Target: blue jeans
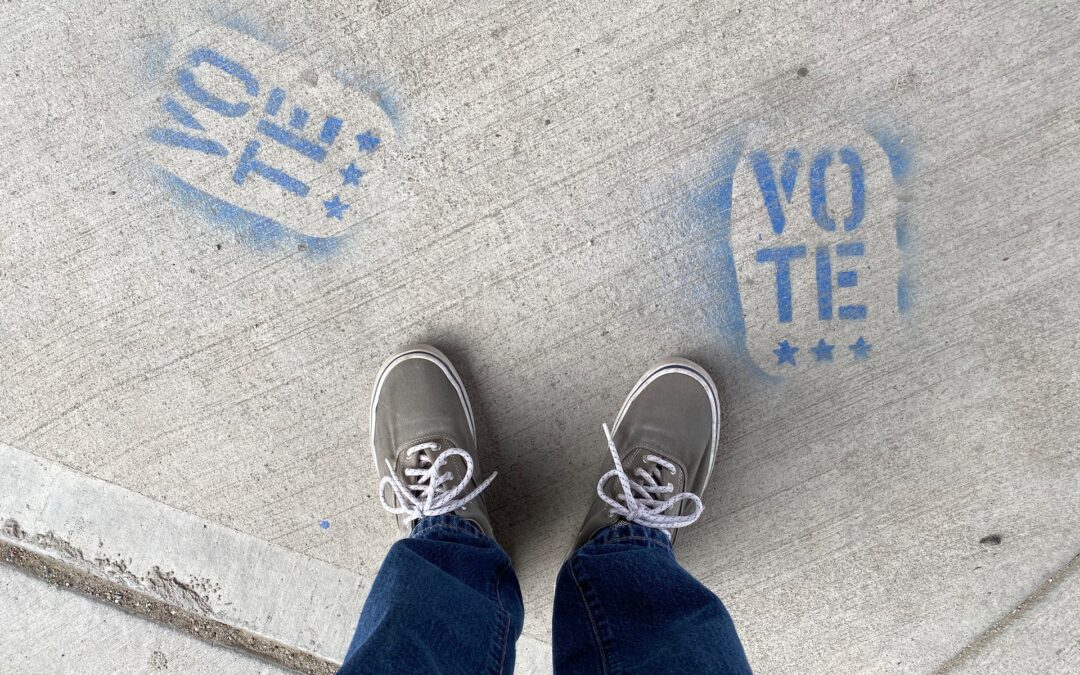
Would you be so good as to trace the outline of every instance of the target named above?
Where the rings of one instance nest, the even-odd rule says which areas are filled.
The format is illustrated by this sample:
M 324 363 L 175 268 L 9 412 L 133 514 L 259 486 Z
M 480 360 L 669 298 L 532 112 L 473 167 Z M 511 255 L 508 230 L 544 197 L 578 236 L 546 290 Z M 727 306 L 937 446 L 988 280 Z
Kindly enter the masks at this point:
M 750 673 L 750 669 L 732 621 L 720 600 L 676 563 L 669 540 L 661 531 L 634 524 L 623 524 L 602 529 L 563 564 L 556 587 L 553 622 L 553 653 L 555 674 Z M 515 641 L 522 631 L 524 611 L 518 583 L 507 554 L 475 525 L 452 514 L 422 519 L 409 537 L 392 546 L 371 588 L 340 673 L 347 675 L 413 673 L 446 675 L 513 674 Z

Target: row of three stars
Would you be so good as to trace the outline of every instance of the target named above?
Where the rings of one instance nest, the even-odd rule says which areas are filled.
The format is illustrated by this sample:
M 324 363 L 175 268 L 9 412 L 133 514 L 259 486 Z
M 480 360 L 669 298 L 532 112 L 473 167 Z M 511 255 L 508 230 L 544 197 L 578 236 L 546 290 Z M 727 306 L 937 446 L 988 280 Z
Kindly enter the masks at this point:
M 777 365 L 789 364 L 793 366 L 797 365 L 796 360 L 796 354 L 801 349 L 791 344 L 786 339 L 778 342 L 778 348 L 773 350 L 778 360 Z M 833 361 L 833 350 L 836 345 L 827 343 L 824 339 L 820 339 L 816 346 L 809 349 L 814 355 L 816 361 Z M 848 346 L 856 360 L 864 360 L 868 358 L 872 345 L 861 336 L 854 343 Z
M 327 218 L 342 219 L 346 210 L 351 207 L 349 204 L 341 200 L 339 195 L 334 195 L 332 199 L 323 202 Z M 366 173 L 358 168 L 355 163 L 351 163 L 339 172 L 343 175 L 343 185 L 350 185 L 359 186 L 361 177 Z

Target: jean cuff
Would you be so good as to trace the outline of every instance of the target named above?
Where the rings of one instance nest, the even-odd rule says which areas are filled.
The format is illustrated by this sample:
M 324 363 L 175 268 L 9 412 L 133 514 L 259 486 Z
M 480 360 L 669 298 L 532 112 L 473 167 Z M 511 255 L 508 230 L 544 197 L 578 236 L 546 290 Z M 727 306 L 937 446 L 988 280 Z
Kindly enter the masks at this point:
M 621 522 L 605 527 L 597 531 L 581 548 L 611 544 L 638 544 L 644 547 L 659 548 L 670 552 L 673 550 L 671 539 L 665 532 L 660 529 L 629 522 Z
M 454 532 L 477 536 L 488 539 L 483 530 L 473 522 L 451 513 L 443 515 L 424 517 L 415 524 L 408 538 L 426 539 L 439 532 Z

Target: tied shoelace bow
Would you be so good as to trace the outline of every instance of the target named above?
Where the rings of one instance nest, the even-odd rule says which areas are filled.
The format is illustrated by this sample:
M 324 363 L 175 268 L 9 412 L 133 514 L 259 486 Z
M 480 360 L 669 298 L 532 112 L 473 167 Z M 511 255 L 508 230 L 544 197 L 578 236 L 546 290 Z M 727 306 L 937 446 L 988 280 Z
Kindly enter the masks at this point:
M 467 489 L 474 470 L 474 463 L 470 454 L 461 448 L 447 448 L 432 461 L 429 455 L 423 453 L 420 458 L 421 468 L 405 468 L 406 477 L 415 479 L 407 484 L 396 473 L 390 459 L 385 459 L 390 473 L 380 481 L 379 499 L 383 507 L 392 514 L 407 515 L 406 523 L 410 523 L 425 517 L 443 515 L 464 507 L 490 485 L 498 472 L 493 472 L 486 480 L 464 497 L 459 497 Z M 442 472 L 450 457 L 462 457 L 466 466 L 465 474 L 456 486 L 447 490 L 444 485 L 454 478 L 452 471 Z M 409 447 L 405 452 L 406 459 L 425 451 L 438 449 L 439 445 L 433 441 Z M 391 488 L 400 506 L 392 506 L 385 497 L 385 491 L 388 484 Z
M 703 510 L 703 503 L 697 495 L 689 492 L 680 493 L 664 499 L 663 496 L 674 492 L 674 486 L 670 483 L 660 484 L 655 475 L 639 467 L 635 472 L 636 480 L 632 480 L 626 473 L 608 425 L 602 424 L 615 468 L 602 475 L 597 485 L 597 493 L 602 500 L 610 505 L 609 514 L 621 516 L 624 520 L 663 530 L 688 526 L 699 518 Z M 666 511 L 681 501 L 691 501 L 696 507 L 692 513 L 685 515 L 665 515 Z M 615 500 L 604 492 L 604 485 L 612 477 L 617 477 L 623 491 Z M 677 476 L 677 467 L 663 458 L 649 454 L 643 459 L 665 469 Z

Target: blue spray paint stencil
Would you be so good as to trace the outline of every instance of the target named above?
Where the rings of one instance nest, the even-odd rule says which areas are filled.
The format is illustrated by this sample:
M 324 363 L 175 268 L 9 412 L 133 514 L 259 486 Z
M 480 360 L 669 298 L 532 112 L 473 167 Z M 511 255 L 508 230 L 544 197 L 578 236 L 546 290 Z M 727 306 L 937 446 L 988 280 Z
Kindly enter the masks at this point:
M 353 231 L 381 206 L 380 190 L 385 190 L 388 157 L 401 131 L 397 102 L 384 85 L 370 85 L 374 78 L 354 78 L 346 83 L 332 68 L 325 77 L 309 65 L 289 59 L 286 42 L 270 33 L 264 24 L 221 11 L 218 26 L 170 44 L 162 78 L 166 88 L 145 134 L 154 149 L 154 175 L 180 204 L 234 233 L 239 240 L 258 252 L 291 246 L 317 258 L 341 251 Z M 161 69 L 162 54 L 154 53 L 154 69 Z
M 770 376 L 788 376 L 815 369 L 849 367 L 881 357 L 876 341 L 901 329 L 914 300 L 912 257 L 913 234 L 909 187 L 913 164 L 909 141 L 897 133 L 879 131 L 872 134 L 857 131 L 833 144 L 814 144 L 785 147 L 779 143 L 739 141 L 725 155 L 695 205 L 695 215 L 713 231 L 710 287 L 724 299 L 726 308 L 718 323 L 723 337 L 757 372 Z

